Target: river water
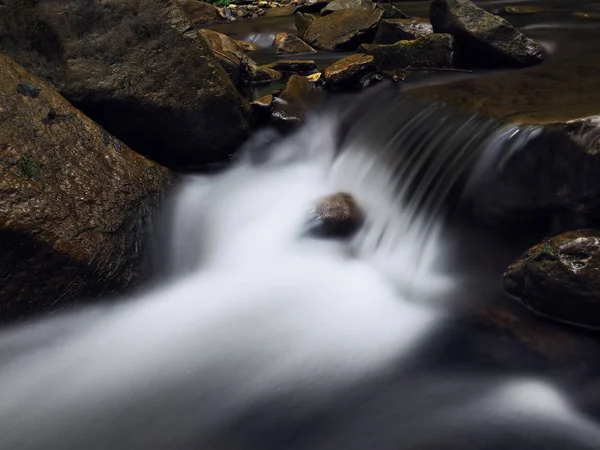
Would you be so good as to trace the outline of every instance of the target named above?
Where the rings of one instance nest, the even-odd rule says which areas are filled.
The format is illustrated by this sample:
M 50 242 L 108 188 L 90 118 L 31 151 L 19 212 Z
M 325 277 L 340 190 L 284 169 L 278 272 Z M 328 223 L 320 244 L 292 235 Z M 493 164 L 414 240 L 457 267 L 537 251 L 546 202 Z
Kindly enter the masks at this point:
M 498 160 L 519 155 L 538 134 L 526 129 L 458 112 L 447 106 L 412 98 L 412 91 L 450 81 L 438 77 L 416 82 L 408 96 L 387 85 L 372 88 L 360 96 L 339 99 L 312 115 L 302 129 L 282 139 L 259 134 L 242 149 L 234 166 L 218 175 L 186 177 L 165 208 L 165 225 L 156 236 L 160 246 L 160 278 L 144 292 L 118 302 L 5 330 L 0 336 L 0 448 L 13 449 L 326 449 L 597 449 L 600 441 L 600 388 L 597 384 L 599 343 L 596 335 L 540 320 L 503 295 L 500 276 L 509 262 L 541 237 L 556 230 L 550 222 L 524 227 L 491 226 L 466 212 L 481 198 L 483 188 L 498 177 Z M 351 240 L 324 239 L 308 233 L 315 205 L 322 197 L 339 191 L 350 192 L 365 211 L 366 223 Z M 560 62 L 560 47 L 569 39 L 543 26 L 537 28 Z M 555 21 L 558 13 L 521 17 L 523 27 Z M 554 55 L 548 63 L 515 76 L 543 79 L 543 71 L 552 69 Z M 482 73 L 458 84 L 500 79 L 507 73 Z M 504 208 L 506 203 L 485 196 L 490 211 Z M 401 7 L 411 14 L 424 4 L 405 3 Z M 580 23 L 563 12 L 562 24 Z M 574 39 L 588 42 L 577 25 Z M 277 29 L 290 21 L 277 18 Z M 583 64 L 596 64 L 597 53 Z

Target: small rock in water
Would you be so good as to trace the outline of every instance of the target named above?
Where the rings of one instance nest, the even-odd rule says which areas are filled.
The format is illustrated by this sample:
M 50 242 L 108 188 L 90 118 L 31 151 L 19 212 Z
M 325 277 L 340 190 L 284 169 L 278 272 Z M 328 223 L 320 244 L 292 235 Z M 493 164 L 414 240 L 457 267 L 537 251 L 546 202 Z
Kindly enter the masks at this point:
M 532 14 L 552 11 L 551 9 L 540 6 L 534 5 L 508 5 L 503 8 L 502 12 L 506 14 L 522 15 L 525 14 Z
M 315 62 L 311 60 L 280 60 L 263 66 L 268 69 L 275 70 L 279 72 L 290 74 L 310 75 L 318 71 L 317 67 Z
M 543 59 L 543 50 L 538 44 L 518 31 L 503 18 L 487 12 L 468 0 L 435 0 L 431 3 L 430 14 L 430 20 L 435 33 L 448 33 L 455 36 L 466 59 L 468 58 L 472 64 L 488 67 L 519 66 L 527 66 L 540 63 Z
M 374 43 L 379 44 L 392 44 L 402 40 L 413 40 L 433 33 L 433 28 L 427 19 L 421 18 L 413 18 L 409 19 L 390 19 L 382 20 L 380 24 L 375 38 Z
M 355 54 L 336 62 L 327 68 L 324 73 L 324 79 L 327 87 L 331 89 L 339 89 L 343 88 L 350 89 L 354 89 L 362 87 L 362 79 L 375 71 L 374 56 L 363 54 Z
M 377 6 L 370 0 L 333 0 L 324 7 L 320 12 L 323 16 L 331 13 L 337 11 L 348 9 L 373 9 Z
M 385 45 L 373 44 L 362 44 L 359 50 L 374 57 L 376 66 L 383 70 L 396 69 L 402 69 L 410 66 L 416 68 L 450 68 L 454 66 L 454 57 L 455 51 L 454 38 L 449 34 L 436 34 L 438 33 L 424 36 L 413 41 L 400 41 L 394 44 Z
M 303 40 L 310 44 L 316 49 L 336 51 L 343 50 L 356 50 L 360 44 L 367 42 L 371 42 L 376 32 L 379 23 L 383 15 L 383 11 L 379 9 L 348 9 L 334 12 L 311 22 L 303 36 Z
M 283 78 L 283 74 L 278 71 L 265 66 L 260 66 L 256 67 L 252 67 L 250 73 L 250 79 L 252 84 L 267 84 L 275 82 L 280 80 Z
M 291 130 L 302 121 L 308 109 L 319 103 L 322 99 L 322 92 L 313 85 L 306 77 L 298 75 L 292 75 L 280 95 L 273 101 L 273 110 L 272 119 L 274 124 L 283 132 Z
M 273 104 L 274 99 L 273 95 L 269 94 L 254 100 L 250 103 L 252 124 L 255 126 L 259 126 L 265 124 L 269 121 L 271 115 Z
M 355 232 L 361 225 L 364 219 L 364 214 L 351 194 L 341 192 L 326 197 L 320 200 L 315 209 L 315 213 L 317 218 L 317 223 L 311 227 L 311 233 L 318 236 L 329 237 L 347 237 Z
M 600 328 L 600 230 L 579 230 L 565 233 L 546 240 L 530 249 L 509 267 L 503 278 L 505 291 L 517 299 L 535 313 L 559 321 L 590 328 Z
M 294 54 L 313 53 L 317 51 L 297 37 L 288 33 L 283 32 L 276 35 L 273 45 L 277 50 L 277 54 Z

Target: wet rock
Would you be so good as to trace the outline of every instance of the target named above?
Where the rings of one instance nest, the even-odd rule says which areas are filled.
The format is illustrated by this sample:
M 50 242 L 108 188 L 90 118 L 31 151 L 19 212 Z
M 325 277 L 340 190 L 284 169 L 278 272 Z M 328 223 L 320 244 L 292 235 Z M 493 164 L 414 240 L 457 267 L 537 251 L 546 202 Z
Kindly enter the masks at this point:
M 336 62 L 324 70 L 324 80 L 328 88 L 333 89 L 355 89 L 363 86 L 363 79 L 373 73 L 376 69 L 373 56 L 364 54 L 355 54 Z
M 305 116 L 306 111 L 317 104 L 322 100 L 322 93 L 305 77 L 297 75 L 292 75 L 280 95 L 274 100 L 273 105 L 272 121 L 281 131 L 286 132 L 292 129 L 301 123 Z
M 328 1 L 316 1 L 314 2 L 308 2 L 302 5 L 296 7 L 293 11 L 294 15 L 298 13 L 309 14 L 315 14 L 319 13 L 322 9 L 328 5 Z
M 392 44 L 402 40 L 413 40 L 434 33 L 431 25 L 427 19 L 417 18 L 412 18 L 410 19 L 390 19 L 382 20 L 379 25 L 377 33 L 375 37 L 374 43 L 379 44 Z
M 337 50 L 355 50 L 361 43 L 370 42 L 373 38 L 383 14 L 382 10 L 378 9 L 369 10 L 367 9 L 349 9 L 334 12 L 311 22 L 303 36 L 304 40 L 316 49 L 336 51 Z
M 540 315 L 559 321 L 592 328 L 600 328 L 600 230 L 579 230 L 565 233 L 546 240 L 530 249 L 509 267 L 503 278 L 506 292 L 517 299 L 531 310 Z
M 277 55 L 293 54 L 297 54 L 314 53 L 317 51 L 296 36 L 284 32 L 276 35 L 273 45 L 277 50 Z
M 268 69 L 275 70 L 282 73 L 287 74 L 294 74 L 307 75 L 312 74 L 318 71 L 317 67 L 315 62 L 311 60 L 279 60 L 272 63 L 262 66 Z
M 316 224 L 311 227 L 311 233 L 318 236 L 329 237 L 347 237 L 355 232 L 361 225 L 364 219 L 364 214 L 351 194 L 341 192 L 326 197 L 320 200 L 315 208 Z
M 464 58 L 473 64 L 489 67 L 518 66 L 527 66 L 540 63 L 543 59 L 543 50 L 538 44 L 518 31 L 504 19 L 500 17 L 487 12 L 468 0 L 435 0 L 431 3 L 430 18 L 433 29 L 436 33 L 449 33 L 455 36 L 464 53 Z
M 324 7 L 319 13 L 323 16 L 329 14 L 333 12 L 348 9 L 373 9 L 377 6 L 370 0 L 333 0 Z
M 204 40 L 186 17 L 181 8 L 173 0 L 61 0 L 23 0 L 9 3 L 0 18 L 0 47 L 21 64 L 52 83 L 64 97 L 132 148 L 160 162 L 174 167 L 202 165 L 226 159 L 247 137 L 249 108 L 209 50 Z
M 502 8 L 502 12 L 506 14 L 516 15 L 533 14 L 553 11 L 551 9 L 536 5 L 507 5 Z
M 226 20 L 220 13 L 217 7 L 211 4 L 196 0 L 176 0 L 192 24 L 197 25 L 219 22 Z
M 399 69 L 410 67 L 417 68 L 449 68 L 454 66 L 454 37 L 448 34 L 431 34 L 412 41 L 400 41 L 394 44 L 385 45 L 373 44 L 363 44 L 358 50 L 374 57 L 376 66 L 382 70 Z
M 279 81 L 284 78 L 281 72 L 272 69 L 265 66 L 258 66 L 250 68 L 250 80 L 252 84 L 257 85 L 264 84 L 268 84 Z
M 301 12 L 294 13 L 294 23 L 296 28 L 302 37 L 306 32 L 313 21 L 316 20 L 316 17 L 310 14 Z
M 273 106 L 274 98 L 272 94 L 268 94 L 251 102 L 252 122 L 254 126 L 260 126 L 266 124 L 269 120 L 271 116 Z
M 148 253 L 144 244 L 151 214 L 171 181 L 170 171 L 134 152 L 75 108 L 48 84 L 30 73 L 6 56 L 0 55 L 0 186 L 0 305 L 0 321 L 47 310 L 54 310 L 101 295 L 111 294 L 136 285 L 148 272 Z M 25 92 L 36 92 L 36 96 L 20 94 L 17 90 L 22 85 L 31 86 Z

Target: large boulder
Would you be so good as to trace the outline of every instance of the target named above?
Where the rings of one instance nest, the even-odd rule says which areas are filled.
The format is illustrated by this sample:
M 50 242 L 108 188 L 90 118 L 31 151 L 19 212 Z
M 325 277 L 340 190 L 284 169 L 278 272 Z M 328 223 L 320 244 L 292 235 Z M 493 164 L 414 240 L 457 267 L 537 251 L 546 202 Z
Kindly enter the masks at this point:
M 276 49 L 278 55 L 295 54 L 311 53 L 315 53 L 317 51 L 314 49 L 299 38 L 298 37 L 285 32 L 276 34 L 273 45 Z
M 377 33 L 375 37 L 374 43 L 381 44 L 392 44 L 402 40 L 413 40 L 433 33 L 432 27 L 428 20 L 420 18 L 413 18 L 409 19 L 383 19 L 379 25 Z
M 227 19 L 222 16 L 217 7 L 211 4 L 197 0 L 176 0 L 186 15 L 193 25 L 198 25 L 207 24 L 224 21 Z
M 504 285 L 507 292 L 537 314 L 556 320 L 586 327 L 600 328 L 600 230 L 579 230 L 565 233 L 546 240 L 530 249 L 509 267 L 504 276 Z
M 451 68 L 454 64 L 454 55 L 455 53 L 453 36 L 448 34 L 430 34 L 412 41 L 400 41 L 394 44 L 385 45 L 373 44 L 362 44 L 359 50 L 374 57 L 376 66 L 384 70 L 403 68 L 409 67 L 418 68 Z
M 320 10 L 320 14 L 323 15 L 331 14 L 333 12 L 348 9 L 374 9 L 376 6 L 374 2 L 370 0 L 333 0 Z
M 360 44 L 371 41 L 376 33 L 377 27 L 383 15 L 383 11 L 379 9 L 348 9 L 334 12 L 310 22 L 303 36 L 304 40 L 316 49 L 336 51 L 337 50 L 356 50 Z
M 22 0 L 8 3 L 0 16 L 0 47 L 18 62 L 52 83 L 69 101 L 137 151 L 170 166 L 195 166 L 225 159 L 247 137 L 249 108 L 209 50 L 205 41 L 186 17 L 176 0 Z
M 463 57 L 469 60 L 473 64 L 489 67 L 516 66 L 527 66 L 540 63 L 543 59 L 543 50 L 538 44 L 518 31 L 504 19 L 480 8 L 468 0 L 433 0 L 430 9 L 430 19 L 433 29 L 437 33 L 450 33 L 456 37 L 464 54 Z
M 328 89 L 353 89 L 362 87 L 365 79 L 375 72 L 376 68 L 373 56 L 364 54 L 355 54 L 348 57 L 341 59 L 324 70 L 324 80 Z
M 50 86 L 7 57 L 0 54 L 0 199 L 0 318 L 4 320 L 48 309 L 56 309 L 76 301 L 116 292 L 141 280 L 149 268 L 144 243 L 150 216 L 172 178 L 169 171 L 134 152 L 75 108 Z

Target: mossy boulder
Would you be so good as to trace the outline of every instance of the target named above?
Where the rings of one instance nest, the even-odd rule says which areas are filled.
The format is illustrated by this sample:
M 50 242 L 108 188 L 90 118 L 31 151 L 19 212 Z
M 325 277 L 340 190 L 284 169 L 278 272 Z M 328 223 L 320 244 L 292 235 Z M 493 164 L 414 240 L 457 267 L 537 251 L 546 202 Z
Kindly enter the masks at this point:
M 282 32 L 283 33 L 278 33 L 275 37 L 273 45 L 276 49 L 278 55 L 297 54 L 314 53 L 317 51 L 307 44 L 298 37 L 288 33 Z
M 6 56 L 0 55 L 0 204 L 0 320 L 12 319 L 43 311 L 53 310 L 102 295 L 109 295 L 134 286 L 148 274 L 148 252 L 145 243 L 152 213 L 172 179 L 169 171 L 134 152 L 75 108 L 49 85 Z
M 579 230 L 565 233 L 546 240 L 530 249 L 509 267 L 504 276 L 504 287 L 507 292 L 537 314 L 559 321 L 586 327 L 600 329 L 600 230 Z
M 364 54 L 355 54 L 345 58 L 341 59 L 324 70 L 324 78 L 325 84 L 328 89 L 355 89 L 363 86 L 363 80 L 368 77 L 376 71 L 375 61 L 373 56 Z
M 376 6 L 374 2 L 370 0 L 333 0 L 320 10 L 320 14 L 323 16 L 331 13 L 337 11 L 348 9 L 374 9 Z
M 7 4 L 0 18 L 0 48 L 25 67 L 52 83 L 64 97 L 134 149 L 160 162 L 175 167 L 202 165 L 226 159 L 247 136 L 249 108 L 209 50 L 205 41 L 186 16 L 176 0 L 19 0 Z
M 434 33 L 431 25 L 427 19 L 419 18 L 411 18 L 409 19 L 383 19 L 379 25 L 377 33 L 375 37 L 374 43 L 379 44 L 392 44 L 402 40 L 413 40 Z
M 400 41 L 394 44 L 383 45 L 375 44 L 363 44 L 358 50 L 374 57 L 376 66 L 380 69 L 385 70 L 404 68 L 408 67 L 421 68 L 448 68 L 453 67 L 454 63 L 455 45 L 453 36 L 448 34 L 436 34 L 438 33 L 425 36 L 412 41 Z
M 309 23 L 308 27 L 303 35 L 303 39 L 313 47 L 320 50 L 328 50 L 332 51 L 341 50 L 356 50 L 359 45 L 363 43 L 372 41 L 377 30 L 377 27 L 383 15 L 383 11 L 379 9 L 349 9 L 345 10 L 337 11 L 323 17 L 316 19 Z
M 455 36 L 460 46 L 465 63 L 488 67 L 521 66 L 528 66 L 538 64 L 544 59 L 543 50 L 538 44 L 517 30 L 504 19 L 488 12 L 477 6 L 469 0 L 433 0 L 430 9 L 430 21 L 436 33 L 448 33 Z

